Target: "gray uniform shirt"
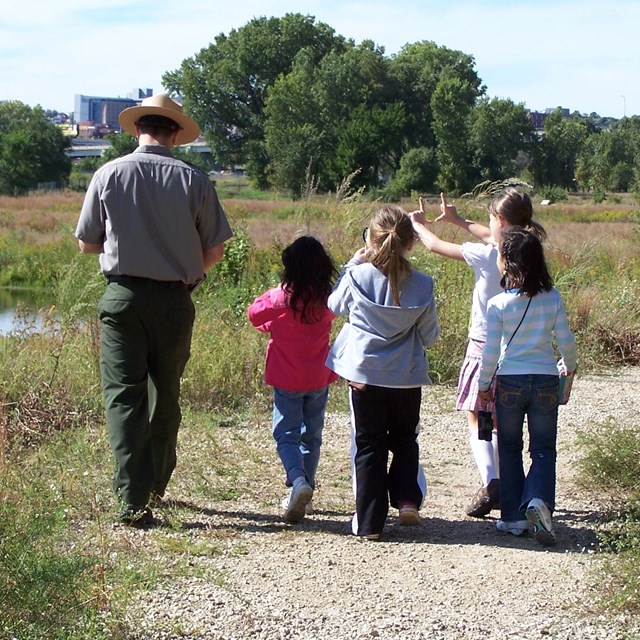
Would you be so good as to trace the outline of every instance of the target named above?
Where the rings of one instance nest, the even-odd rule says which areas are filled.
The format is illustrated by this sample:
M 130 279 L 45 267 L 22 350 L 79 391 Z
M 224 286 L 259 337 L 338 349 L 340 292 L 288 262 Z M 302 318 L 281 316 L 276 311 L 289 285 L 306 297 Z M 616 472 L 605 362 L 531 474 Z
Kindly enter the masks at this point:
M 107 163 L 95 173 L 86 194 L 75 234 L 78 239 L 91 244 L 104 244 L 99 258 L 102 271 L 105 275 L 128 275 L 164 281 L 181 281 L 191 285 L 203 277 L 203 251 L 226 241 L 233 235 L 215 190 L 207 174 L 173 157 L 167 147 L 156 145 L 138 147 L 133 153 Z

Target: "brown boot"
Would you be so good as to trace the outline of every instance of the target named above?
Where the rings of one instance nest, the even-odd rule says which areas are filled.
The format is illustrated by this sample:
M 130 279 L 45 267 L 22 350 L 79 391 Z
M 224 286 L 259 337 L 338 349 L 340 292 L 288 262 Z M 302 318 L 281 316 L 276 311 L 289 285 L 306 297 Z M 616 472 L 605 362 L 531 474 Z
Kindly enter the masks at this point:
M 499 479 L 492 479 L 486 487 L 481 487 L 476 493 L 466 511 L 466 514 L 471 517 L 481 518 L 489 514 L 491 510 L 499 506 Z

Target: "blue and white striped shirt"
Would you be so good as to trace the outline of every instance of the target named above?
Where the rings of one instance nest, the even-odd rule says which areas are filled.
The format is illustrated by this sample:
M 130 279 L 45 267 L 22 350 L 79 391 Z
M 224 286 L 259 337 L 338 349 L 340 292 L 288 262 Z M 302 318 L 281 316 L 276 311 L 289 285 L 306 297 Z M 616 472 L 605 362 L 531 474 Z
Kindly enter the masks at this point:
M 561 296 L 557 289 L 553 288 L 549 291 L 543 291 L 531 298 L 531 303 L 525 315 L 529 297 L 519 294 L 517 289 L 508 290 L 492 298 L 489 302 L 487 313 L 487 339 L 483 352 L 479 383 L 479 390 L 487 390 L 498 365 L 500 375 L 515 375 L 538 374 L 558 375 L 557 361 L 552 342 L 554 336 L 568 371 L 575 370 L 577 362 L 575 338 L 569 326 Z M 507 345 L 524 315 L 524 319 L 507 348 Z

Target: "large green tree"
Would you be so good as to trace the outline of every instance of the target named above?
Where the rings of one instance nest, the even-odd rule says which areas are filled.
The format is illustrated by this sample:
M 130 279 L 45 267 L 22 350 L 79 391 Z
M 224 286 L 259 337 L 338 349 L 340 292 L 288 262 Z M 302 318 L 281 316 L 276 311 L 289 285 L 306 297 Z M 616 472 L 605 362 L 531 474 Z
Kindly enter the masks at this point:
M 387 193 L 392 198 L 397 199 L 414 191 L 421 193 L 433 192 L 438 170 L 435 148 L 420 147 L 411 149 L 404 154 L 401 160 L 399 169 L 394 173 L 387 186 Z
M 310 53 L 305 49 L 296 56 L 296 63 L 292 71 L 276 80 L 270 92 L 265 109 L 265 151 L 268 157 L 269 183 L 290 191 L 296 196 L 304 189 L 304 182 L 312 175 L 317 182 L 324 174 L 324 164 L 330 143 L 326 142 L 332 137 L 331 127 L 325 127 L 329 116 L 321 107 L 323 99 L 316 85 L 316 65 Z
M 428 41 L 408 44 L 395 56 L 390 59 L 390 75 L 396 80 L 397 92 L 396 99 L 404 103 L 407 119 L 404 133 L 407 143 L 406 148 L 425 147 L 435 147 L 436 141 L 433 125 L 433 96 L 438 85 L 444 77 L 455 78 L 465 87 L 465 91 L 458 96 L 463 102 L 460 106 L 460 110 L 465 112 L 473 106 L 477 98 L 484 94 L 485 89 L 475 69 L 475 61 L 473 56 Z
M 438 182 L 441 189 L 448 192 L 461 192 L 470 188 L 470 153 L 468 127 L 468 120 L 472 105 L 467 98 L 473 89 L 467 81 L 453 75 L 446 74 L 438 82 L 431 98 L 430 104 L 433 115 L 433 127 L 436 143 L 436 154 L 439 169 L 438 176 Z
M 472 181 L 476 183 L 487 180 L 494 181 L 517 176 L 520 169 L 517 164 L 518 158 L 532 149 L 535 133 L 532 123 L 524 106 L 507 99 L 482 97 L 470 112 L 469 123 L 469 144 L 471 152 Z
M 21 102 L 15 101 L 0 103 L 0 193 L 8 195 L 21 195 L 36 187 L 40 183 L 49 183 L 66 184 L 70 173 L 71 164 L 64 152 L 70 145 L 69 139 L 65 137 L 57 126 L 49 121 L 43 109 L 38 106 L 33 108 Z
M 355 109 L 339 132 L 338 141 L 333 158 L 332 167 L 336 178 L 355 174 L 352 183 L 356 187 L 376 187 L 387 172 L 387 168 L 392 164 L 391 159 L 399 156 L 405 117 L 403 105 L 397 102 L 387 106 L 367 108 L 364 104 Z
M 186 109 L 199 123 L 216 159 L 224 165 L 243 164 L 255 182 L 263 187 L 267 184 L 266 171 L 268 157 L 264 148 L 264 109 L 268 94 L 276 79 L 290 72 L 298 53 L 304 49 L 318 64 L 330 50 L 343 50 L 346 45 L 345 38 L 336 36 L 333 29 L 324 23 L 316 23 L 314 17 L 287 13 L 284 17 L 256 18 L 237 30 L 232 30 L 228 36 L 221 34 L 216 37 L 214 42 L 193 57 L 183 61 L 179 69 L 163 75 L 163 84 L 168 90 L 183 95 Z
M 631 118 L 626 118 L 613 124 L 610 130 L 592 132 L 587 138 L 579 151 L 576 169 L 576 176 L 579 186 L 586 190 L 617 191 L 629 191 L 640 187 L 640 117 L 635 116 Z
M 577 190 L 576 172 L 578 155 L 589 134 L 595 131 L 594 126 L 585 118 L 578 116 L 567 118 L 563 117 L 562 112 L 558 110 L 546 117 L 543 138 L 535 147 L 531 165 L 531 169 L 537 186 L 544 185 L 556 185 L 572 191 Z
M 382 51 L 369 40 L 358 46 L 348 46 L 344 52 L 331 51 L 318 65 L 305 50 L 298 55 L 292 71 L 278 79 L 270 91 L 265 111 L 265 142 L 270 161 L 270 176 L 276 186 L 291 189 L 294 194 L 303 190 L 303 182 L 311 172 L 322 189 L 334 189 L 346 176 L 356 173 L 352 186 L 374 186 L 385 166 L 398 164 L 404 124 L 404 110 L 402 105 L 394 100 L 394 93 L 388 86 L 387 64 Z

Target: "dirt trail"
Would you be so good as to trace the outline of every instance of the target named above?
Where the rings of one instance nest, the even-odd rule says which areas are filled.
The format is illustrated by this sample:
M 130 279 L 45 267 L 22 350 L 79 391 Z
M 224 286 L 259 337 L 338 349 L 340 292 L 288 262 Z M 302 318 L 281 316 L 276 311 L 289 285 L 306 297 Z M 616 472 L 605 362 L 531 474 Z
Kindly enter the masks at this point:
M 425 388 L 422 416 L 421 455 L 430 486 L 421 526 L 400 528 L 392 511 L 381 542 L 363 542 L 348 533 L 352 506 L 349 476 L 349 417 L 339 413 L 328 416 L 315 500 L 316 513 L 297 526 L 283 524 L 279 501 L 284 493 L 268 426 L 242 435 L 252 454 L 246 470 L 247 485 L 240 502 L 194 503 L 184 519 L 195 551 L 207 542 L 215 551 L 190 555 L 191 575 L 143 594 L 126 616 L 140 638 L 291 639 L 404 639 L 459 640 L 550 637 L 560 639 L 640 639 L 640 620 L 599 614 L 595 606 L 599 566 L 604 556 L 595 553 L 596 541 L 592 528 L 598 505 L 574 484 L 578 452 L 575 445 L 576 434 L 611 416 L 631 425 L 640 416 L 640 369 L 630 369 L 616 376 L 582 376 L 576 381 L 570 404 L 560 410 L 557 507 L 555 518 L 558 543 L 548 551 L 531 538 L 520 539 L 495 532 L 496 513 L 483 520 L 467 518 L 463 512 L 478 482 L 466 439 L 466 416 L 453 410 L 453 388 Z M 239 435 L 231 429 L 219 435 L 219 455 L 233 455 Z M 145 533 L 127 532 L 132 544 L 143 543 Z

